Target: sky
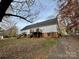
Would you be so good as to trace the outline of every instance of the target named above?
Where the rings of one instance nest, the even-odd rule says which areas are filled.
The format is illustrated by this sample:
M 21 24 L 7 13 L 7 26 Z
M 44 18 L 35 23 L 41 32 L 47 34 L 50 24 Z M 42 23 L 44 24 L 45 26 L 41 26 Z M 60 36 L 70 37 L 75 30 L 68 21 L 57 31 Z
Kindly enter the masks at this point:
M 39 10 L 39 13 L 36 18 L 35 18 L 33 23 L 30 23 L 22 19 L 14 17 L 13 17 L 8 18 L 14 22 L 17 22 L 16 26 L 17 26 L 19 30 L 26 26 L 39 22 L 46 21 L 44 20 L 49 20 L 49 18 L 55 18 L 58 12 L 56 9 L 57 9 L 57 0 L 36 0 L 36 4 L 30 8 L 33 8 L 31 9 L 33 14 L 33 12 L 38 12 Z M 19 12 L 19 15 L 23 15 L 24 13 L 26 16 L 25 12 L 21 12 L 21 14 Z M 25 9 L 25 6 L 22 8 Z M 23 0 L 18 0 L 20 1 L 21 1 Z M 8 11 L 9 13 L 9 10 Z M 11 12 L 11 11 L 10 10 L 10 12 Z M 17 1 L 17 0 L 16 0 L 16 1 Z
M 57 5 L 57 0 L 39 0 L 41 5 L 40 9 L 39 7 L 34 7 L 40 10 L 40 13 L 39 14 L 33 23 L 25 22 L 27 21 L 19 22 L 18 22 L 17 26 L 21 29 L 22 28 L 29 25 L 39 22 L 41 22 L 47 20 L 49 19 L 47 18 L 55 18 L 57 14 L 57 9 L 56 11 Z

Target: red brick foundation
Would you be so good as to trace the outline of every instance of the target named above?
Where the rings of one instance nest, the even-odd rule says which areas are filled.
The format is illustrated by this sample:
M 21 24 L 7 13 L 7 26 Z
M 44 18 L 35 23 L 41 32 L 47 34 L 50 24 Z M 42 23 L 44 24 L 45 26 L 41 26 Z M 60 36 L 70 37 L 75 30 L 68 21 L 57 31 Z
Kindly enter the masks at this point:
M 58 33 L 56 32 L 51 32 L 49 33 L 43 33 L 43 37 L 45 38 L 49 37 L 54 38 L 58 38 Z

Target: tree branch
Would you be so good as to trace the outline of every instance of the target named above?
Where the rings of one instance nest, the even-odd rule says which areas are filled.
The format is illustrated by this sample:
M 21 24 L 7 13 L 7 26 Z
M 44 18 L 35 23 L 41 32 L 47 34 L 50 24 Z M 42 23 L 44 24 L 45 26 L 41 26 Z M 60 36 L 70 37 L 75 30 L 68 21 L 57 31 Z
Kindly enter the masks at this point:
M 26 21 L 32 23 L 32 22 L 21 16 L 17 15 L 9 14 L 5 14 L 5 16 L 13 16 L 18 17 L 25 20 Z M 29 16 L 30 15 L 26 16 L 29 17 Z
M 6 11 L 13 0 L 1 0 L 0 5 L 0 22 L 1 22 L 3 17 L 4 17 Z

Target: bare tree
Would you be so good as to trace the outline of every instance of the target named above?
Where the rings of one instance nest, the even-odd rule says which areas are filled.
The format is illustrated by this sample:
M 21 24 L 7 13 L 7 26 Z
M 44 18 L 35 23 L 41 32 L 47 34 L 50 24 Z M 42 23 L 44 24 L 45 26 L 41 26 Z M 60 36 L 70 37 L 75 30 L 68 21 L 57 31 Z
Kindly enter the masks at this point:
M 39 12 L 38 11 L 34 13 L 31 12 L 31 7 L 35 4 L 35 0 L 1 0 L 0 7 L 0 21 L 2 21 L 3 17 L 6 16 L 11 16 L 18 17 L 25 20 L 29 22 L 32 22 L 35 17 L 37 17 L 37 15 Z M 6 3 L 6 4 L 5 5 L 5 3 Z
M 58 1 L 59 3 L 59 15 L 61 19 L 61 21 L 62 23 L 65 19 L 67 23 L 67 24 L 66 28 L 67 26 L 67 29 L 71 30 L 72 28 L 77 29 L 79 29 L 79 0 L 60 0 Z
M 12 27 L 15 26 L 16 26 L 17 22 L 11 20 L 11 17 L 9 18 L 4 17 L 3 20 L 4 21 L 0 23 L 0 27 L 1 27 L 5 30 L 7 30 Z
M 79 0 L 60 0 L 59 4 L 61 2 L 60 6 L 60 10 L 59 14 L 61 15 L 62 20 L 64 20 L 66 18 L 70 18 L 72 22 L 71 24 L 74 24 L 70 27 L 73 27 L 79 25 Z M 70 25 L 69 23 L 68 27 Z
M 2 21 L 2 19 L 4 16 L 7 9 L 13 0 L 1 0 L 0 3 L 0 21 Z
M 14 26 L 10 28 L 9 29 L 4 31 L 4 36 L 8 36 L 13 37 L 17 36 L 17 28 L 14 24 Z
M 20 21 L 24 20 L 25 21 L 32 23 L 39 14 L 39 10 L 37 10 L 37 9 L 33 11 L 33 9 L 35 9 L 34 5 L 35 6 L 38 6 L 35 4 L 38 4 L 36 0 L 1 0 L 0 3 L 0 19 L 1 23 L 0 21 L 0 26 L 7 30 L 8 29 L 14 26 L 15 22 L 17 24 L 19 18 Z M 13 19 L 16 18 L 15 21 L 11 20 L 12 19 Z M 20 20 L 21 18 L 22 20 Z M 6 4 L 5 5 L 5 3 L 6 3 Z

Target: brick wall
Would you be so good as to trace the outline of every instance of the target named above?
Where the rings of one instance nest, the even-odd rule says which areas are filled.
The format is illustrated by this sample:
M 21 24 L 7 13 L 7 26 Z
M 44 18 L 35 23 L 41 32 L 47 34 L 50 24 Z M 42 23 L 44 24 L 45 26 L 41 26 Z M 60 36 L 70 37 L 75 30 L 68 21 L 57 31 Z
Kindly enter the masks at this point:
M 52 32 L 48 33 L 43 33 L 43 37 L 46 37 L 44 38 L 49 37 L 54 38 L 58 38 L 58 33 L 56 32 Z

